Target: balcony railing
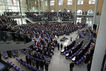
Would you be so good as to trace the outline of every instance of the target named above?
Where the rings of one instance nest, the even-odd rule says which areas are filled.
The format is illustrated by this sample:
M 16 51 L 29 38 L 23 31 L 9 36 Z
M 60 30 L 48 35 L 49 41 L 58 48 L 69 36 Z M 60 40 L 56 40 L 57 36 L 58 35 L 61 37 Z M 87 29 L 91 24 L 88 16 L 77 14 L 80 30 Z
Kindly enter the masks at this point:
M 31 42 L 31 39 L 29 35 L 28 35 L 17 33 L 4 31 L 0 31 L 0 43 L 4 42 L 2 43 L 8 43 L 12 41 L 13 42 L 21 42 L 26 43 Z

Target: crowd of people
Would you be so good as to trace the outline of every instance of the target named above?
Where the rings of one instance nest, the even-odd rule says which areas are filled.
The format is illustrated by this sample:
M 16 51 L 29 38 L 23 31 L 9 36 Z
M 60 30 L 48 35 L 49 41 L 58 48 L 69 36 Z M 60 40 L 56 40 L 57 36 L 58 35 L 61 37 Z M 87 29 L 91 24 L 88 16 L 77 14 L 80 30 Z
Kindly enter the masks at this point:
M 89 65 L 87 67 L 88 71 L 90 71 L 91 64 L 94 50 L 96 41 L 96 31 L 95 33 L 92 29 L 91 31 L 91 28 L 86 28 L 88 29 L 85 29 L 78 31 L 78 35 L 79 34 L 77 39 L 71 43 L 71 44 L 66 47 L 64 47 L 64 49 L 60 52 L 64 55 L 66 55 L 66 59 L 70 59 L 74 62 L 70 63 L 70 68 L 71 70 L 69 71 L 72 71 L 72 69 L 75 63 L 76 64 L 80 64 L 84 62 L 85 63 Z
M 12 29 L 8 29 L 12 26 L 17 25 L 17 23 L 14 19 L 4 16 L 0 16 L 0 31 L 8 31 Z
M 65 21 L 69 21 L 73 19 L 74 18 L 72 13 L 70 12 L 59 12 L 57 16 L 57 12 L 41 12 L 40 14 L 37 12 L 26 12 L 26 14 L 25 12 L 26 16 L 34 21 L 45 21 L 43 20 L 48 21 L 57 21 L 59 16 L 60 18 L 60 20 Z
M 55 40 L 52 39 L 56 36 L 64 35 L 64 34 L 68 35 L 68 34 L 73 32 L 79 29 L 81 29 L 87 26 L 84 24 L 78 23 L 80 24 L 75 24 L 71 22 L 61 22 L 63 23 L 55 22 L 39 22 L 34 24 L 30 23 L 22 25 L 16 25 L 16 21 L 13 20 L 13 19 L 5 17 L 1 17 L 0 20 L 0 29 L 1 31 L 12 32 L 16 34 L 16 35 L 15 37 L 13 33 L 12 36 L 14 36 L 14 41 L 17 35 L 17 38 L 19 38 L 22 36 L 17 34 L 23 34 L 27 35 L 27 36 L 29 39 L 34 41 L 34 44 L 29 47 L 27 48 L 29 49 L 25 49 L 21 50 L 23 54 L 24 52 L 25 56 L 26 61 L 25 59 L 25 61 L 22 59 L 21 58 L 21 62 L 26 62 L 24 63 L 27 64 L 31 65 L 31 67 L 36 67 L 39 71 L 39 69 L 43 71 L 45 66 L 45 70 L 48 71 L 48 69 L 49 63 L 51 58 L 54 53 L 54 51 L 53 53 L 55 47 L 58 47 L 59 50 L 59 43 Z M 77 57 L 79 56 L 76 56 L 76 58 L 75 62 L 78 63 L 76 62 L 80 59 L 78 58 Z M 10 53 L 12 54 L 10 50 L 8 54 L 9 54 L 10 57 Z M 81 42 L 80 45 L 77 46 L 81 46 L 83 42 Z M 19 39 L 22 40 L 27 38 L 22 38 L 24 39 Z M 79 47 L 75 48 L 75 49 L 79 49 L 77 48 Z M 62 44 L 61 47 L 62 49 Z M 74 53 L 73 51 L 72 54 Z M 73 50 L 74 52 L 74 49 Z
M 17 29 L 14 29 L 17 24 L 17 22 L 15 20 L 5 16 L 0 16 L 0 35 L 1 33 L 0 38 L 1 41 L 5 41 L 10 40 L 10 41 L 13 40 L 15 41 L 16 40 L 22 41 L 20 40 L 24 41 L 22 40 L 27 39 L 26 42 L 28 42 L 30 41 L 29 40 L 27 36 L 23 34 L 19 33 L 18 33 Z M 28 41 L 27 41 L 27 40 L 28 40 Z
M 40 35 L 37 37 L 35 37 L 33 38 L 34 44 L 29 47 L 25 47 L 28 49 L 24 49 L 17 51 L 20 52 L 20 51 L 25 54 L 25 58 L 23 59 L 24 58 L 20 59 L 21 63 L 24 63 L 29 65 L 33 68 L 36 68 L 38 70 L 44 71 L 45 68 L 45 71 L 49 71 L 48 70 L 49 65 L 52 55 L 55 53 L 53 52 L 55 47 L 58 45 L 57 41 L 52 39 L 53 38 L 48 39 L 50 38 L 42 38 L 45 37 L 44 33 L 41 38 L 41 35 Z M 13 56 L 13 52 L 12 54 L 13 51 L 7 51 L 7 53 L 8 55 L 6 56 L 10 56 L 8 58 Z M 16 57 L 19 56 L 18 54 Z M 26 65 L 21 64 L 24 66 Z M 28 67 L 30 66 L 25 66 Z
M 38 15 L 40 14 L 37 12 L 26 12 L 25 15 L 26 13 L 26 17 L 27 17 L 34 21 L 42 21 L 42 15 Z
M 86 26 L 85 24 L 74 24 L 70 22 L 65 22 L 61 23 L 55 22 L 48 22 L 44 23 L 40 23 L 30 24 L 18 26 L 16 27 L 20 29 L 19 30 L 23 32 L 28 34 L 32 34 L 33 36 L 33 33 L 36 33 L 36 37 L 38 35 L 42 35 L 44 33 L 50 35 L 50 37 L 54 38 L 56 34 L 56 36 L 58 36 L 66 34 L 68 34 L 82 28 Z
M 26 53 L 26 57 L 25 57 L 27 64 L 29 64 L 36 67 L 39 71 L 39 69 L 43 71 L 44 71 L 45 68 L 45 71 L 48 71 L 48 68 L 52 55 L 54 55 L 54 51 L 53 53 L 55 47 L 56 47 L 58 43 L 56 42 L 58 41 L 54 40 L 42 39 L 41 36 L 38 40 L 34 39 L 35 43 L 36 44 L 29 46 L 31 47 L 27 47 L 30 49 L 24 50 L 23 49 L 24 52 L 29 54 L 29 57 Z M 33 56 L 35 58 L 37 59 L 35 59 L 31 58 L 30 56 Z
M 4 15 L 7 16 L 19 16 L 19 12 L 4 12 Z
M 62 21 L 69 21 L 73 19 L 74 18 L 72 12 L 71 14 L 71 10 L 70 12 L 59 12 L 59 17 L 60 17 Z

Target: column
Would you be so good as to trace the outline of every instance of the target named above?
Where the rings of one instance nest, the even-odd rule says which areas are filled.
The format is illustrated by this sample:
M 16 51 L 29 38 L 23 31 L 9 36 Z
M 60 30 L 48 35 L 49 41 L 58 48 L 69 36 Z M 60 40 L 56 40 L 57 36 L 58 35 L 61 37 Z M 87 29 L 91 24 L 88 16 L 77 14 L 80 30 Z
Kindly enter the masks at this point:
M 19 5 L 21 17 L 21 24 L 23 24 L 22 15 L 22 10 L 21 5 L 21 1 L 19 0 Z
M 41 8 L 40 5 L 40 0 L 38 0 L 38 5 L 39 15 L 40 13 Z
M 26 0 L 27 8 L 28 13 L 29 11 L 29 0 Z
M 57 0 L 57 8 L 56 9 L 57 13 L 57 17 L 58 19 L 59 7 L 59 0 Z
M 75 10 L 74 19 L 74 23 L 76 23 L 77 17 L 77 1 L 79 0 L 75 0 Z
M 91 71 L 101 71 L 102 64 L 104 55 L 105 55 L 106 45 L 106 0 L 104 0 L 104 4 L 103 5 L 101 17 L 100 22 L 99 30 L 97 38 L 96 45 L 94 52 L 92 63 L 91 67 Z
M 95 7 L 93 20 L 93 24 L 96 24 L 96 15 L 98 7 L 98 1 L 100 0 L 95 0 L 96 2 Z
M 42 10 L 44 13 L 45 7 L 44 9 L 45 5 L 45 0 L 42 1 L 43 6 L 43 10 Z
M 47 0 L 48 6 L 48 11 L 50 11 L 50 0 Z

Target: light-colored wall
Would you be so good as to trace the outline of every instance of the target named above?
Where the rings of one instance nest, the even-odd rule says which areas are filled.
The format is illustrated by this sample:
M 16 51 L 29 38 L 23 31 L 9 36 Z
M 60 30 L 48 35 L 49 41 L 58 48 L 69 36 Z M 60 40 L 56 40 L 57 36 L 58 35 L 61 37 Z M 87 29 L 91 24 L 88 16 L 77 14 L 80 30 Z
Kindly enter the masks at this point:
M 98 6 L 98 10 L 97 10 L 101 15 L 102 9 L 102 5 L 103 7 L 104 0 L 99 0 Z
M 77 10 L 79 10 L 79 9 L 84 11 L 84 12 L 89 10 L 90 9 L 95 10 L 95 4 L 91 4 L 90 6 L 89 1 L 90 0 L 84 0 L 84 4 L 82 5 L 77 5 Z M 64 9 L 71 10 L 72 10 L 73 13 L 75 10 L 75 0 L 73 0 L 73 5 L 67 5 L 67 0 L 63 0 L 63 5 L 60 5 L 59 8 L 60 9 L 63 11 Z M 105 0 L 99 0 L 98 9 L 99 12 L 101 13 L 103 2 Z M 56 4 L 57 6 L 57 0 L 55 0 L 55 5 L 54 6 L 50 6 L 50 10 L 52 10 L 56 11 L 56 6 L 57 8 Z
M 29 1 L 28 5 L 30 10 L 30 11 L 35 12 L 33 11 L 38 11 L 39 10 L 38 7 L 39 7 L 38 4 L 38 0 L 21 0 L 22 10 L 23 12 L 27 11 L 27 6 L 26 1 Z M 50 6 L 50 0 L 40 0 L 40 8 L 41 6 L 40 10 L 43 11 L 49 11 L 53 10 L 56 11 L 57 5 L 57 0 L 55 0 L 55 5 L 54 6 Z M 94 10 L 95 9 L 95 5 L 93 4 L 94 5 L 90 5 L 88 4 L 89 0 L 84 0 L 84 4 L 83 5 L 79 5 L 77 6 L 77 10 L 79 10 L 79 9 L 84 11 L 84 12 L 89 10 L 90 9 Z M 59 10 L 60 8 L 63 12 L 64 9 L 69 10 L 71 10 L 73 13 L 75 9 L 75 0 L 73 0 L 73 5 L 67 5 L 67 0 L 63 0 L 63 5 L 59 6 Z M 99 0 L 97 12 L 101 13 L 102 9 L 102 7 L 104 0 Z M 2 9 L 2 6 L 0 6 L 0 10 L 2 10 L 5 8 Z M 45 2 L 47 1 L 47 7 L 45 3 Z M 32 7 L 34 7 L 34 10 L 32 10 Z M 36 3 L 35 4 L 35 2 L 36 2 Z
M 27 10 L 26 0 L 21 0 L 21 4 L 22 12 L 26 12 Z
M 105 53 L 106 49 L 106 0 L 104 0 L 103 10 L 101 16 L 100 22 L 98 36 L 97 34 L 96 46 L 94 52 L 92 63 L 91 67 L 91 71 L 101 71 L 102 64 Z

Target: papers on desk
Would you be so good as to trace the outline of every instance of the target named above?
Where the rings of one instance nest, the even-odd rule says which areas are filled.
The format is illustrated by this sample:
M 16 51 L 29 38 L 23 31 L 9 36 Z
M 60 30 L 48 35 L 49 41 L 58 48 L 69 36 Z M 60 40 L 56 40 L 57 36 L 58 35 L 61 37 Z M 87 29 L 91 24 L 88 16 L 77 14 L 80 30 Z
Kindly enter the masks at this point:
M 65 50 L 63 49 L 60 51 L 63 52 Z
M 76 57 L 74 57 L 73 56 L 72 61 L 75 61 Z
M 70 54 L 68 53 L 65 55 L 68 56 Z

